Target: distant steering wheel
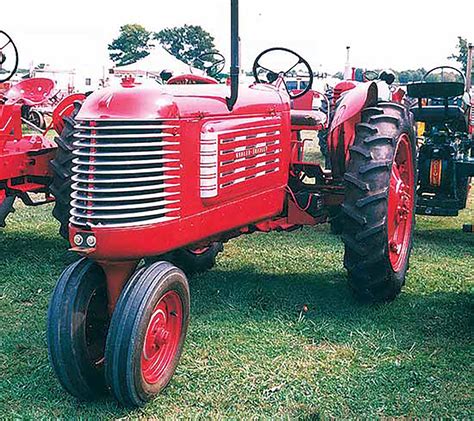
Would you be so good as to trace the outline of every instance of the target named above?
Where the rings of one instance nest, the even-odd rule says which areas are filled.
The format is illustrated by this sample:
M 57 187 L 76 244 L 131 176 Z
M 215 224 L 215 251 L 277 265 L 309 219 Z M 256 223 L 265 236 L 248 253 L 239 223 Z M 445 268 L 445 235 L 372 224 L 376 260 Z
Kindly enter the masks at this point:
M 466 86 L 466 79 L 464 74 L 458 69 L 454 67 L 445 65 L 444 66 L 440 66 L 433 68 L 426 73 L 423 77 L 422 81 L 427 81 L 428 76 L 433 73 L 437 70 L 441 70 L 448 69 L 454 71 L 459 74 L 462 80 L 463 85 Z M 457 97 L 456 95 L 445 98 L 443 97 L 434 97 L 434 96 L 430 99 L 438 100 L 442 100 L 446 99 L 451 100 Z M 442 77 L 441 82 L 445 82 L 444 77 L 444 72 L 442 72 Z
M 226 61 L 224 56 L 220 53 L 216 52 L 208 52 L 200 55 L 196 60 L 196 61 L 201 64 L 207 75 L 211 77 L 214 77 L 220 74 L 223 70 L 225 66 Z
M 284 79 L 294 69 L 300 64 L 302 64 L 306 67 L 308 74 L 308 84 L 300 93 L 293 93 L 288 87 L 285 80 L 285 87 L 291 99 L 296 99 L 301 97 L 311 90 L 314 79 L 313 72 L 308 62 L 301 56 L 292 50 L 285 48 L 275 47 L 263 51 L 255 60 L 253 67 L 253 75 L 257 83 L 267 83 L 266 81 L 262 81 L 259 76 L 260 71 L 262 70 L 266 72 L 270 83 L 274 82 L 279 75 L 282 75 Z M 260 62 L 263 56 L 273 51 L 281 51 L 297 57 L 297 62 L 293 66 L 285 71 L 277 71 L 271 70 L 261 65 Z
M 14 75 L 18 67 L 19 57 L 17 48 L 10 36 L 5 32 L 0 30 L 0 70 L 7 59 L 7 52 L 9 48 L 14 56 L 14 65 L 12 69 L 6 71 L 6 77 L 4 72 L 0 73 L 0 83 L 6 82 L 11 79 Z
M 433 68 L 426 73 L 425 74 L 423 77 L 423 81 L 426 81 L 427 77 L 435 71 L 438 70 L 442 69 L 446 69 L 453 70 L 460 75 L 463 82 L 465 85 L 466 80 L 465 75 L 458 69 L 454 67 L 444 65 L 446 66 L 440 66 Z M 444 82 L 444 74 L 443 72 L 443 77 L 442 82 Z

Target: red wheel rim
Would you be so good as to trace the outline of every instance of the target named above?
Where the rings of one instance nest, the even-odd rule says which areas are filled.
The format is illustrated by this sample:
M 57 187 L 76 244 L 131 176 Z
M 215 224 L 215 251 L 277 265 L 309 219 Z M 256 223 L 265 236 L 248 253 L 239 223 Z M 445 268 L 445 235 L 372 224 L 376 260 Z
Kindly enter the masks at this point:
M 141 368 L 143 379 L 149 384 L 157 384 L 172 362 L 177 352 L 182 331 L 183 311 L 183 307 L 181 299 L 176 291 L 169 291 L 159 300 L 154 309 L 147 328 L 142 352 L 141 363 Z
M 395 153 L 395 157 L 392 165 L 388 201 L 388 233 L 389 255 L 391 266 L 396 273 L 401 269 L 406 259 L 408 254 L 413 223 L 414 201 L 414 172 L 412 152 L 410 140 L 407 134 L 402 134 L 399 140 Z

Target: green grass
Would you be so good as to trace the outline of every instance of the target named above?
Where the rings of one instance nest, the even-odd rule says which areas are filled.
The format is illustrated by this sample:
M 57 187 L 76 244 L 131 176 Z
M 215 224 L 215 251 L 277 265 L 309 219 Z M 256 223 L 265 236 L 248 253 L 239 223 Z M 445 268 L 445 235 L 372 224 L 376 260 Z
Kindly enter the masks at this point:
M 356 303 L 346 286 L 342 262 L 343 248 L 338 238 L 329 234 L 327 227 L 308 228 L 292 233 L 255 234 L 228 242 L 215 270 L 191 280 L 192 307 L 190 328 L 181 362 L 168 388 L 154 401 L 141 410 L 128 410 L 120 407 L 109 397 L 93 403 L 80 403 L 66 394 L 59 386 L 48 363 L 45 335 L 45 317 L 49 296 L 62 269 L 75 259 L 59 236 L 48 206 L 32 209 L 17 205 L 18 211 L 8 218 L 6 229 L 0 233 L 0 419 L 74 418 L 202 417 L 373 418 L 395 416 L 473 418 L 473 299 L 474 235 L 460 232 L 461 223 L 474 220 L 473 202 L 458 218 L 418 218 L 416 242 L 406 287 L 398 299 L 389 305 L 369 306 Z

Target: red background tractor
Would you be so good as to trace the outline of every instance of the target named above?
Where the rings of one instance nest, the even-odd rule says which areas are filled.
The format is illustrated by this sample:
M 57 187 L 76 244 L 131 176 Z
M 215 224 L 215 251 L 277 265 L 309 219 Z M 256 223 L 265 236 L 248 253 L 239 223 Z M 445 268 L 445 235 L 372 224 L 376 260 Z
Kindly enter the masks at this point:
M 69 192 L 64 193 L 64 186 L 67 176 L 61 154 L 57 154 L 57 143 L 46 136 L 50 129 L 60 133 L 71 123 L 70 116 L 74 110 L 74 103 L 85 98 L 83 94 L 74 94 L 60 100 L 51 112 L 51 122 L 47 128 L 43 114 L 34 108 L 50 100 L 55 82 L 42 78 L 32 78 L 8 86 L 0 102 L 0 227 L 4 227 L 6 218 L 13 209 L 15 198 L 21 199 L 26 205 L 33 206 L 51 202 L 56 198 L 55 215 L 61 223 L 61 233 L 66 239 L 69 214 Z M 18 66 L 18 54 L 17 49 L 11 38 L 4 32 L 0 30 L 1 44 L 0 57 L 3 61 L 0 66 L 0 83 L 7 82 L 14 74 Z M 23 133 L 22 124 L 29 126 L 34 132 L 27 134 Z M 44 195 L 43 199 L 37 200 L 38 196 L 32 197 L 32 193 Z M 9 62 L 9 70 L 1 66 Z M 67 129 L 63 134 L 67 135 Z

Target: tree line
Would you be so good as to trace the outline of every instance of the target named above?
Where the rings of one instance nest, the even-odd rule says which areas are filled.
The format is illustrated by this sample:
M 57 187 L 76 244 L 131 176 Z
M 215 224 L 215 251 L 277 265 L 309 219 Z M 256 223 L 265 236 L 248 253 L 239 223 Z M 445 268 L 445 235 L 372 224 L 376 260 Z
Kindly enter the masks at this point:
M 203 63 L 197 59 L 204 53 L 217 53 L 218 51 L 215 45 L 215 38 L 200 26 L 192 25 L 185 25 L 181 27 L 165 28 L 158 32 L 151 32 L 141 25 L 137 24 L 127 24 L 120 27 L 119 36 L 108 45 L 110 59 L 119 66 L 122 66 L 134 63 L 150 54 L 150 50 L 154 49 L 156 41 L 158 43 L 176 58 L 193 67 L 203 69 Z
M 131 64 L 149 55 L 151 50 L 155 47 L 156 42 L 178 59 L 195 68 L 203 69 L 203 62 L 197 59 L 204 53 L 219 52 L 215 45 L 215 38 L 208 32 L 200 26 L 194 25 L 186 25 L 179 27 L 165 28 L 158 32 L 151 32 L 141 25 L 137 24 L 127 24 L 120 27 L 119 36 L 108 45 L 110 58 L 119 66 Z M 459 62 L 465 74 L 468 54 L 468 40 L 458 35 L 458 41 L 454 51 L 447 59 Z M 403 84 L 422 80 L 427 70 L 422 68 L 394 71 L 398 83 Z M 444 75 L 446 81 L 455 78 L 456 73 L 448 73 Z M 343 79 L 342 71 L 332 76 Z M 441 76 L 433 75 L 435 79 Z

